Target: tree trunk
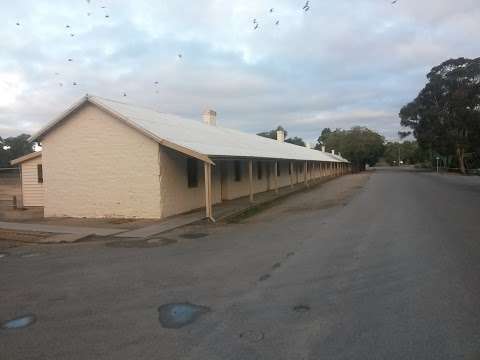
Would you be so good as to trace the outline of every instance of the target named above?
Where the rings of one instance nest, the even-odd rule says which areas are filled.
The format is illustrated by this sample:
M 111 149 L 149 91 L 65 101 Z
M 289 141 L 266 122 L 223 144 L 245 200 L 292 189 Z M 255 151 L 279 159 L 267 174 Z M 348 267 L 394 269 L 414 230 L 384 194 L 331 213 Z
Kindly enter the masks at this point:
M 457 155 L 459 166 L 460 171 L 462 174 L 466 174 L 465 166 L 464 161 L 464 148 L 459 146 L 457 146 Z

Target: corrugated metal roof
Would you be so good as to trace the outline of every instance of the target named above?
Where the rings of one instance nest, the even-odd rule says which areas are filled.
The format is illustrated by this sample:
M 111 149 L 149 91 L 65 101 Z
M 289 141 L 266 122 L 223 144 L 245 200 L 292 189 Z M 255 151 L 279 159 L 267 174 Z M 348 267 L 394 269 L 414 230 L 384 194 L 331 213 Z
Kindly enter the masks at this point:
M 11 165 L 16 165 L 26 161 L 29 160 L 33 159 L 42 155 L 42 152 L 40 151 L 36 151 L 38 152 L 33 152 L 10 161 Z
M 302 160 L 336 162 L 348 162 L 346 160 L 330 153 L 326 153 L 312 149 L 287 143 L 283 143 L 270 139 L 219 126 L 209 125 L 203 122 L 184 118 L 176 115 L 162 113 L 151 109 L 94 96 L 87 96 L 85 100 L 97 105 L 126 120 L 136 127 L 151 135 L 157 140 L 165 140 L 171 143 L 209 157 L 269 158 L 274 159 Z M 58 118 L 46 126 L 31 138 L 40 138 L 63 118 Z M 67 115 L 72 112 L 68 110 Z

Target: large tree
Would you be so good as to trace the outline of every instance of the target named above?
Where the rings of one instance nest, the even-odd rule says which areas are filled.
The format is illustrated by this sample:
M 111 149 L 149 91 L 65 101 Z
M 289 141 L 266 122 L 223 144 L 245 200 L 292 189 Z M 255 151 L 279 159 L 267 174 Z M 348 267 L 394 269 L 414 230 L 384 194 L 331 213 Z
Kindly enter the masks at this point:
M 33 152 L 33 144 L 28 141 L 30 135 L 26 134 L 22 134 L 15 137 L 9 137 L 4 139 L 0 136 L 0 167 L 10 167 L 10 161 L 14 159 L 27 154 Z
M 399 160 L 405 164 L 415 164 L 423 162 L 426 158 L 426 154 L 418 145 L 416 141 L 405 141 L 401 143 L 397 142 L 389 142 L 385 144 L 385 150 L 383 156 L 385 159 L 385 161 L 391 165 L 399 165 Z
M 475 151 L 480 141 L 480 58 L 473 59 L 459 58 L 446 61 L 432 69 L 427 76 L 428 82 L 413 101 L 403 107 L 400 112 L 401 125 L 412 129 L 415 137 L 422 148 L 427 149 L 444 156 L 455 154 L 460 172 L 465 173 L 465 152 L 470 151 Z
M 336 152 L 340 152 L 342 156 L 349 160 L 352 164 L 352 168 L 356 171 L 363 171 L 367 164 L 373 167 L 383 153 L 384 149 L 384 138 L 376 132 L 364 127 L 357 126 L 349 130 L 345 130 L 337 129 L 329 134 L 323 141 L 327 151 L 335 150 Z

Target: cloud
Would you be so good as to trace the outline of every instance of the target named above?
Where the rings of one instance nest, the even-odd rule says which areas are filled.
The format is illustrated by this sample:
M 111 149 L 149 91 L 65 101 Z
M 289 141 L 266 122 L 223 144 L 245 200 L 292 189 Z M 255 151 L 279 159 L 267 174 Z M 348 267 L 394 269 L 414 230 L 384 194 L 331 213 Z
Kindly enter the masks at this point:
M 402 105 L 414 98 L 425 82 L 425 75 L 430 68 L 451 57 L 477 57 L 480 46 L 471 36 L 480 31 L 480 10 L 476 0 L 415 0 L 401 0 L 394 6 L 387 0 L 341 0 L 328 3 L 312 0 L 309 13 L 302 12 L 303 0 L 279 0 L 274 2 L 263 0 L 193 0 L 182 3 L 174 1 L 96 1 L 86 2 L 25 0 L 3 6 L 0 17 L 0 137 L 34 131 L 86 93 L 127 101 L 198 119 L 203 109 L 210 106 L 218 111 L 220 124 L 250 132 L 267 130 L 281 124 L 294 136 L 301 136 L 310 141 L 317 138 L 323 127 L 368 126 L 393 139 L 399 128 L 398 113 Z M 259 29 L 253 30 L 253 18 L 259 23 Z M 274 5 L 274 13 L 267 11 Z

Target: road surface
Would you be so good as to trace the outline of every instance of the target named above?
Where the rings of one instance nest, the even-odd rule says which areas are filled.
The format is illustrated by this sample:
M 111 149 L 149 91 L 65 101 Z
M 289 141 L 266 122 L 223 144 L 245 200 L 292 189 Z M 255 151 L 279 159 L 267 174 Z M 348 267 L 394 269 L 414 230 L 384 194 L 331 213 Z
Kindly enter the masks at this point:
M 0 355 L 6 359 L 273 359 L 480 359 L 480 178 L 403 171 L 379 170 L 368 174 L 346 176 L 295 196 L 241 223 L 215 226 L 195 226 L 182 229 L 150 242 L 100 242 L 60 246 L 32 246 L 7 249 L 8 256 L 0 258 L 0 321 L 24 314 L 35 314 L 36 322 L 27 328 L 0 331 Z M 205 306 L 211 309 L 184 327 L 169 330 L 159 323 L 158 306 L 174 302 L 185 302 Z

